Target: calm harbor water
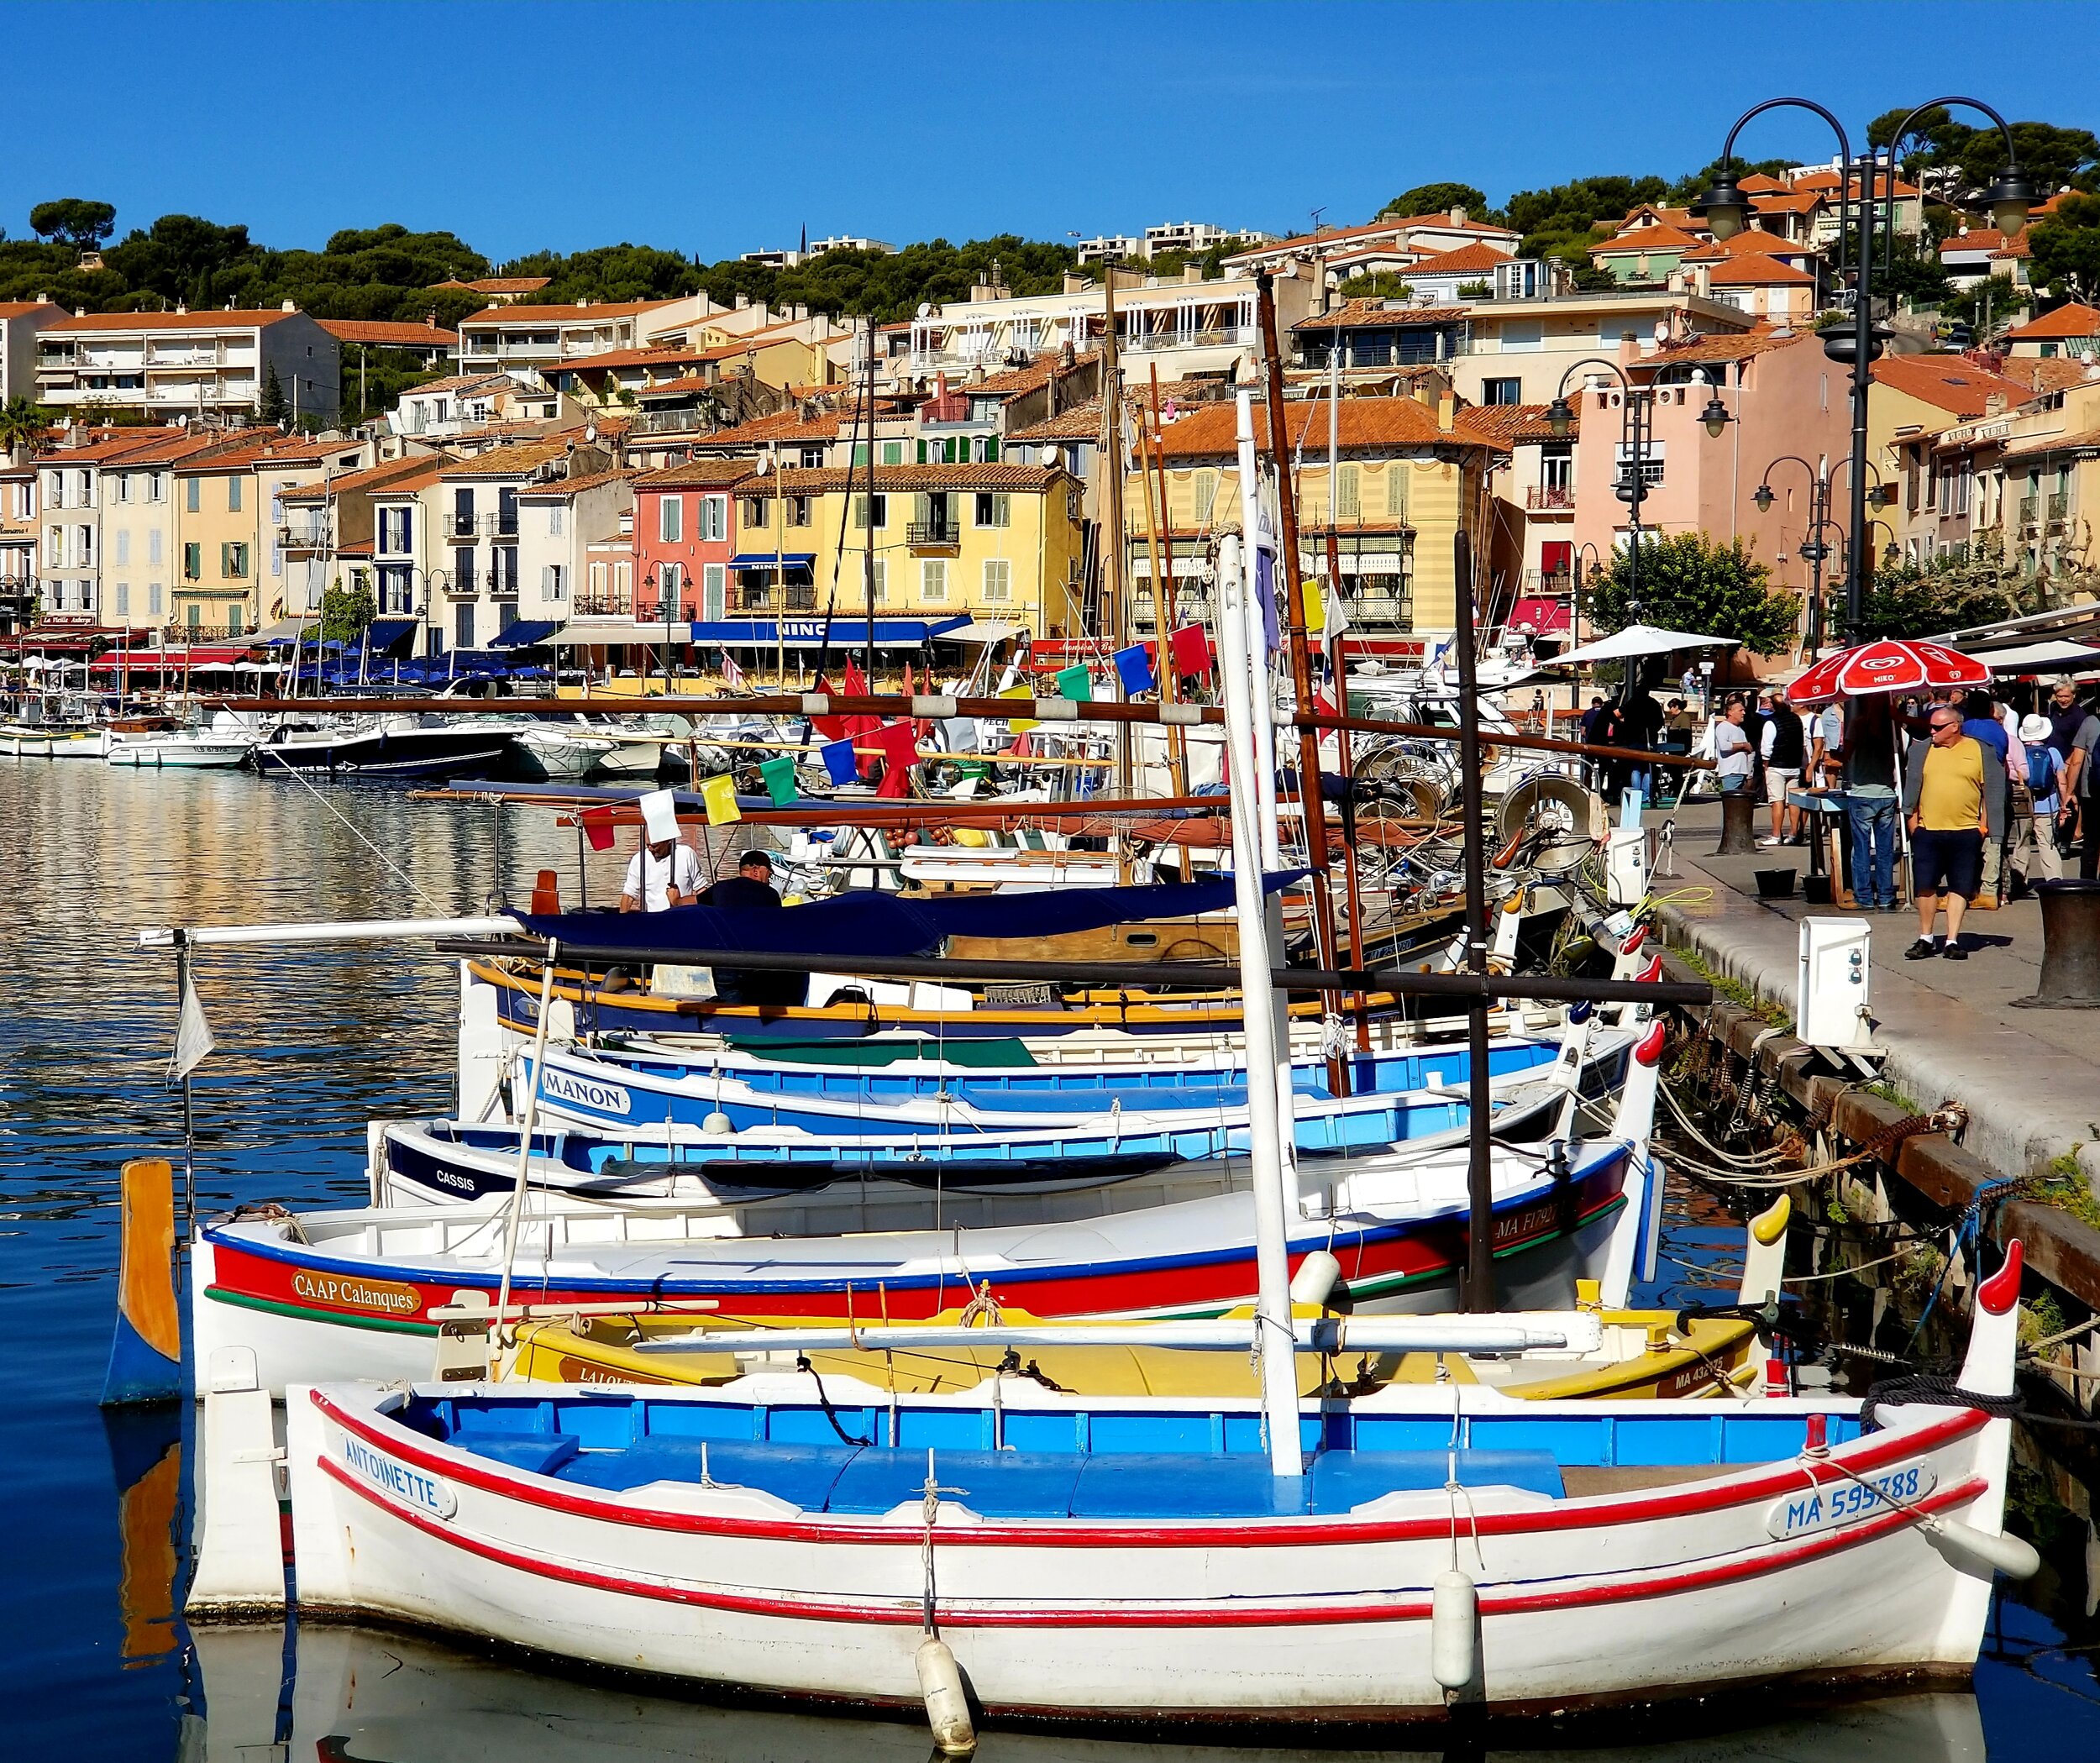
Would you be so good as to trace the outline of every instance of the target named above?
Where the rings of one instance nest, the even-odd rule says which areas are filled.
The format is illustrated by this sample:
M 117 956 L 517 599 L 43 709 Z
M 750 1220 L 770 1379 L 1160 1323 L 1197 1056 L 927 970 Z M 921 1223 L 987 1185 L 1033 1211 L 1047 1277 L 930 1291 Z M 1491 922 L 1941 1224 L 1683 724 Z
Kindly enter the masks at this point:
M 113 1316 L 118 1164 L 129 1155 L 180 1152 L 180 1113 L 163 1082 L 174 1021 L 171 963 L 130 947 L 142 924 L 339 918 L 479 910 L 500 884 L 522 897 L 537 868 L 554 867 L 575 900 L 575 841 L 543 816 L 411 800 L 400 793 L 223 774 L 120 773 L 97 764 L 0 762 L 0 915 L 18 995 L 0 1021 L 0 1335 L 12 1349 L 0 1448 L 0 1507 L 10 1518 L 0 1563 L 0 1739 L 8 1757 L 68 1759 L 544 1759 L 575 1763 L 677 1757 L 743 1763 L 858 1754 L 923 1759 L 923 1728 L 673 1702 L 622 1687 L 557 1680 L 420 1641 L 354 1630 L 218 1630 L 192 1638 L 172 1612 L 186 1419 L 175 1411 L 108 1424 L 96 1408 Z M 422 948 L 371 947 L 207 953 L 197 981 L 220 1045 L 196 1079 L 199 1209 L 268 1199 L 310 1205 L 360 1196 L 368 1117 L 443 1111 L 450 1099 L 454 970 Z M 1570 1743 L 1544 1734 L 1527 1755 L 1665 1760 L 2100 1757 L 2099 1637 L 2087 1563 L 2100 1564 L 2089 1526 L 2059 1505 L 2049 1476 L 2027 1472 L 2018 1503 L 2049 1557 L 2043 1577 L 2003 1604 L 1976 1692 L 1806 1712 L 1772 1708 L 1768 1724 L 1717 1729 L 1699 1717 Z M 979 1754 L 993 1761 L 1254 1757 L 1216 1734 L 1199 1747 L 992 1734 Z M 1723 1279 L 1738 1239 L 1712 1208 L 1672 1198 L 1667 1295 Z M 611 899 L 623 858 L 591 858 L 591 897 Z

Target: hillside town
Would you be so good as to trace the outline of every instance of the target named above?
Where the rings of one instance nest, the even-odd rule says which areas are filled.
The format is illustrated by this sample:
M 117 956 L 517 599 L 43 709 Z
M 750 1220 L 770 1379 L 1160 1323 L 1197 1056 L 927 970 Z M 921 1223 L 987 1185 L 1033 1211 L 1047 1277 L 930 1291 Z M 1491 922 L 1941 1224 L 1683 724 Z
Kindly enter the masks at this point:
M 1784 659 L 1813 659 L 1847 559 L 1851 409 L 1845 215 L 1868 206 L 1833 165 L 1742 175 L 1736 215 L 1643 201 L 1570 254 L 1525 255 L 1524 234 L 1457 204 L 1286 237 L 1189 221 L 1084 240 L 1054 291 L 1016 293 L 995 259 L 968 291 L 891 323 L 738 296 L 547 302 L 547 276 L 500 275 L 439 284 L 427 321 L 315 318 L 297 307 L 76 310 L 47 296 L 1 303 L 0 640 L 18 653 L 97 656 L 115 647 L 254 651 L 329 630 L 415 669 L 554 643 L 598 671 L 762 666 L 789 675 L 836 620 L 874 621 L 892 653 L 1011 639 L 1046 656 L 1171 630 L 1214 577 L 1219 532 L 1238 518 L 1233 396 L 1270 393 L 1269 325 L 1289 418 L 1285 431 L 1298 482 L 1300 570 L 1329 584 L 1359 653 L 1419 656 L 1452 632 L 1453 538 L 1469 538 L 1485 622 L 1549 653 L 1588 634 L 1585 598 L 1630 544 L 1698 534 L 1789 606 Z M 2030 238 L 2074 192 L 2035 193 L 2026 214 L 1992 213 L 1986 191 L 1914 183 L 1890 169 L 1873 186 L 1874 220 L 1910 255 L 1935 250 L 1947 286 L 1998 291 L 1972 325 L 1898 297 L 1878 324 L 1866 420 L 1872 577 L 1944 577 L 2010 615 L 2091 597 L 2100 485 L 2100 308 L 2029 281 Z M 891 251 L 881 240 L 842 235 L 745 260 L 774 269 Z M 367 402 L 375 357 L 402 386 L 384 410 Z

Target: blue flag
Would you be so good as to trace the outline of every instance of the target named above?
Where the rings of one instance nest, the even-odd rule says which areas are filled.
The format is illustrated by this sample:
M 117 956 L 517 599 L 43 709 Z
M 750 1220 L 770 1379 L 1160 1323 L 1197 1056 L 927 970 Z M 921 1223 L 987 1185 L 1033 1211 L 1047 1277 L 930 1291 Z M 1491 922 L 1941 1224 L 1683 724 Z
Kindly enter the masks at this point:
M 835 785 L 848 784 L 858 780 L 858 761 L 854 753 L 854 742 L 851 736 L 824 744 L 820 751 L 830 781 Z
M 1116 652 L 1113 658 L 1122 691 L 1126 699 L 1155 689 L 1157 682 L 1146 644 L 1137 643 Z

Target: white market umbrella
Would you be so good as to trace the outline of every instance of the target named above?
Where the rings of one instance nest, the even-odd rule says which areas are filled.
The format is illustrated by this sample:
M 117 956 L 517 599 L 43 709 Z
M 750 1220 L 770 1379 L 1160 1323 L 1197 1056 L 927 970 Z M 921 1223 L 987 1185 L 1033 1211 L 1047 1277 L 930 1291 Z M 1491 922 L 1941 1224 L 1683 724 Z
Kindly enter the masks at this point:
M 1734 648 L 1740 646 L 1740 640 L 1669 630 L 1636 623 L 1599 641 L 1561 653 L 1540 664 L 1544 667 L 1557 667 L 1645 657 L 1702 648 Z

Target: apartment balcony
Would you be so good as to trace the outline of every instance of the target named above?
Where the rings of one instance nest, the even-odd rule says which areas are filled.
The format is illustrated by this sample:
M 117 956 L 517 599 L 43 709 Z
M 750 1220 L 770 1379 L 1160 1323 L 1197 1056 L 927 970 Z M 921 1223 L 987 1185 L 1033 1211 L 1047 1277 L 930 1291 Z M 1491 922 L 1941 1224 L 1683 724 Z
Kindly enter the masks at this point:
M 332 543 L 328 528 L 323 524 L 280 524 L 276 529 L 276 541 L 286 550 L 312 550 L 328 548 Z
M 150 351 L 143 365 L 147 371 L 186 369 L 229 365 L 228 351 L 222 345 L 186 347 L 179 349 L 159 348 Z
M 669 410 L 643 410 L 630 418 L 629 434 L 656 434 L 711 432 L 715 425 L 712 411 L 705 409 L 673 409 Z
M 932 554 L 955 554 L 959 549 L 959 524 L 953 520 L 909 522 L 907 526 L 906 540 L 908 548 L 914 551 Z
M 2038 494 L 2021 497 L 2019 505 L 2019 522 L 2023 528 L 2032 528 L 2036 525 L 2040 517 L 2041 498 Z
M 1530 512 L 1550 517 L 1562 516 L 1572 517 L 1575 508 L 1574 492 L 1571 485 L 1540 485 L 1528 487 L 1526 493 L 1526 506 Z
M 1259 330 L 1252 327 L 1226 327 L 1184 331 L 1163 331 L 1136 333 L 1121 341 L 1120 347 L 1126 353 L 1136 354 L 1165 354 L 1181 350 L 1209 348 L 1239 348 L 1259 346 Z
M 2060 527 L 2068 517 L 2070 499 L 2069 493 L 2061 491 L 2050 494 L 2046 499 L 2045 517 L 2047 523 L 2051 528 Z
M 575 595 L 572 603 L 572 614 L 579 617 L 622 618 L 637 617 L 632 594 L 610 591 L 595 592 L 585 590 Z
M 817 610 L 817 590 L 813 584 L 790 584 L 784 589 L 777 587 L 746 587 L 738 593 L 735 604 L 728 609 L 731 616 L 772 617 L 812 612 Z
M 450 572 L 438 571 L 435 579 L 440 582 L 443 590 L 448 597 L 457 599 L 472 598 L 478 595 L 481 583 L 485 579 L 475 569 L 469 568 Z

